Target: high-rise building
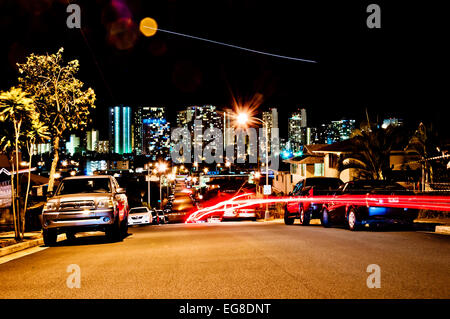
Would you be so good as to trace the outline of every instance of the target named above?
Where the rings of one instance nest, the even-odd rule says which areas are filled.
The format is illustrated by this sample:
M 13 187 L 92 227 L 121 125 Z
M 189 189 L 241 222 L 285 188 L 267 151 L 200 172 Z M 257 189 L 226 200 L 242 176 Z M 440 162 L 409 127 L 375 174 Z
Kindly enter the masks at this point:
M 291 150 L 295 153 L 299 152 L 304 144 L 307 144 L 306 131 L 307 124 L 306 109 L 300 109 L 297 111 L 292 113 L 290 118 L 288 120 L 288 137 Z
M 97 148 L 97 144 L 99 140 L 99 131 L 97 130 L 92 129 L 92 130 L 86 132 L 86 150 L 89 151 L 95 151 Z
M 110 151 L 114 153 L 121 154 L 127 154 L 132 152 L 132 143 L 131 139 L 132 135 L 131 130 L 131 108 L 128 106 L 119 105 L 121 106 L 109 107 L 109 131 Z
M 338 132 L 338 139 L 341 141 L 348 139 L 349 139 L 351 134 L 355 128 L 355 120 L 347 119 L 342 119 L 344 120 L 337 121 L 333 121 L 331 122 L 331 126 L 334 130 Z
M 108 153 L 110 149 L 109 146 L 109 141 L 107 140 L 99 140 L 96 147 L 95 151 L 99 153 Z
M 163 107 L 142 107 L 142 154 L 149 155 L 153 160 L 157 160 L 158 158 L 169 159 L 170 155 L 170 124 L 166 118 L 166 109 Z
M 398 118 L 387 118 L 389 119 L 384 119 L 382 124 L 382 128 L 386 128 L 390 125 L 395 126 L 402 126 L 403 124 L 403 120 Z
M 210 128 L 214 128 L 218 129 L 222 131 L 224 124 L 222 117 L 217 110 L 216 106 L 210 105 L 205 105 L 201 106 L 189 106 L 184 110 L 177 112 L 177 127 L 184 127 L 188 128 L 191 133 L 192 146 L 197 149 L 201 146 L 202 150 L 204 147 L 207 143 L 203 140 L 203 135 L 206 129 Z M 201 161 L 197 157 L 194 161 Z M 197 134 L 195 135 L 195 131 Z
M 273 151 L 272 143 L 273 135 L 273 129 L 275 128 L 279 128 L 278 123 L 278 112 L 277 108 L 270 108 L 270 111 L 264 111 L 262 114 L 262 119 L 268 126 L 267 131 L 268 129 L 268 142 L 270 153 Z M 276 142 L 279 143 L 279 141 Z
M 140 106 L 135 109 L 133 124 L 133 150 L 138 155 L 143 154 L 151 156 L 155 160 L 158 158 L 168 159 L 170 148 L 170 124 L 167 120 L 165 107 L 156 107 Z
M 80 146 L 80 138 L 73 134 L 71 134 L 70 137 L 69 141 L 65 143 L 66 148 L 66 152 L 72 156 L 77 152 Z

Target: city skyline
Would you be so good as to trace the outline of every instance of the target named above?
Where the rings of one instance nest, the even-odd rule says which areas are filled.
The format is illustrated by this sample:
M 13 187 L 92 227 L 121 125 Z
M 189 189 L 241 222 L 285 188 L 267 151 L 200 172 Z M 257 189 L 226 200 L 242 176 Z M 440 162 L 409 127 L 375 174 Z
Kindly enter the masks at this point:
M 445 51 L 440 49 L 440 41 L 432 42 L 439 34 L 436 27 L 432 32 L 426 32 L 408 21 L 408 14 L 391 4 L 383 3 L 385 29 L 369 29 L 365 21 L 367 4 L 363 3 L 339 3 L 323 5 L 308 3 L 279 3 L 275 4 L 249 0 L 211 3 L 204 1 L 189 4 L 174 0 L 169 3 L 161 2 L 124 2 L 121 8 L 115 3 L 100 3 L 81 1 L 82 29 L 66 29 L 66 6 L 57 2 L 35 7 L 19 2 L 6 3 L 1 13 L 5 27 L 10 30 L 3 40 L 5 58 L 1 60 L 0 88 L 4 90 L 17 75 L 16 63 L 22 63 L 30 52 L 41 54 L 56 52 L 60 47 L 65 47 L 65 59 L 80 59 L 80 79 L 95 90 L 97 99 L 92 119 L 105 119 L 109 107 L 116 105 L 159 105 L 175 112 L 186 106 L 212 104 L 221 109 L 233 107 L 235 100 L 245 103 L 258 96 L 261 112 L 270 107 L 277 107 L 281 119 L 299 107 L 307 108 L 310 122 L 317 125 L 324 121 L 339 120 L 345 117 L 362 121 L 366 116 L 366 108 L 372 118 L 393 116 L 401 118 L 415 126 L 421 121 L 431 123 L 444 135 L 450 134 L 445 130 L 448 111 L 440 106 L 446 90 L 431 72 L 441 69 L 439 54 Z M 136 30 L 139 19 L 151 15 L 163 29 L 199 36 L 206 36 L 203 25 L 208 24 L 208 38 L 277 54 L 300 57 L 315 60 L 315 64 L 291 61 L 235 50 L 159 32 L 151 37 L 145 37 Z M 3 16 L 7 12 L 22 12 L 24 19 L 11 20 Z M 95 123 L 102 133 L 107 127 L 106 122 Z M 419 66 L 416 61 L 428 60 L 427 67 Z M 113 25 L 122 30 L 116 36 L 112 31 Z M 423 107 L 427 107 L 427 112 L 409 112 Z M 418 14 L 412 6 L 406 11 L 413 15 Z M 231 24 L 228 15 L 236 17 Z M 408 24 L 408 33 L 402 30 Z M 48 15 L 59 19 L 47 19 Z M 169 118 L 172 124 L 177 119 Z

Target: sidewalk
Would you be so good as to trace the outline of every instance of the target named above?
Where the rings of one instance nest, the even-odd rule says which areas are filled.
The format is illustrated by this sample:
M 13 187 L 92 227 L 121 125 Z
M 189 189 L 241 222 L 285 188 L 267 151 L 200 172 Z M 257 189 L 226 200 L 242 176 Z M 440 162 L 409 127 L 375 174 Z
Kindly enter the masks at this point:
M 37 231 L 35 232 L 27 232 L 24 234 L 24 238 L 22 242 L 17 242 L 14 237 L 14 232 L 6 232 L 0 233 L 0 257 L 19 251 L 29 248 L 41 245 L 43 244 L 42 231 Z

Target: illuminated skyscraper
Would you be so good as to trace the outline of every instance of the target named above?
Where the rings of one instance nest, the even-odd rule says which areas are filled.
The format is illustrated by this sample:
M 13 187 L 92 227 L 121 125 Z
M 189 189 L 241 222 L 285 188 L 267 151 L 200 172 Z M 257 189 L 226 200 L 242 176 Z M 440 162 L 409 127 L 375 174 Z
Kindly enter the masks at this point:
M 170 155 L 170 124 L 166 118 L 166 109 L 163 107 L 141 107 L 140 116 L 141 127 L 135 132 L 139 132 L 135 137 L 141 139 L 138 143 L 142 145 L 141 152 L 142 154 L 149 155 L 153 160 L 157 160 L 158 158 L 169 159 Z
M 92 129 L 92 130 L 86 132 L 86 147 L 87 151 L 95 151 L 97 148 L 97 144 L 99 140 L 99 131 L 97 130 Z
M 300 109 L 297 111 L 292 113 L 290 118 L 288 120 L 288 139 L 291 150 L 295 153 L 301 151 L 303 145 L 307 144 L 306 128 L 307 126 L 306 109 Z
M 109 108 L 109 131 L 110 151 L 114 153 L 121 154 L 127 154 L 132 152 L 131 141 L 131 107 L 121 105 L 119 106 Z
M 386 128 L 390 125 L 395 126 L 402 126 L 403 124 L 403 120 L 398 118 L 387 118 L 389 119 L 384 119 L 382 124 L 382 128 Z
M 262 114 L 262 119 L 268 126 L 268 141 L 269 149 L 270 153 L 271 153 L 273 149 L 271 143 L 272 143 L 273 129 L 275 128 L 279 128 L 278 125 L 278 113 L 277 108 L 270 108 L 270 111 L 264 111 Z

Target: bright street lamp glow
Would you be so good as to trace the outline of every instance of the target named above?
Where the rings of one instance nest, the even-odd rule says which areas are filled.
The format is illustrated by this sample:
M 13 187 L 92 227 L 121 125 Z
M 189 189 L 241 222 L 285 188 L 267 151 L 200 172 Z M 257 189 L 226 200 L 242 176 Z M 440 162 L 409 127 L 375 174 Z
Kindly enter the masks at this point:
M 242 125 L 243 125 L 247 123 L 249 119 L 248 114 L 244 113 L 239 113 L 237 117 L 237 122 Z
M 167 169 L 167 164 L 165 163 L 159 163 L 158 167 L 158 171 L 161 172 L 161 173 L 166 171 Z

